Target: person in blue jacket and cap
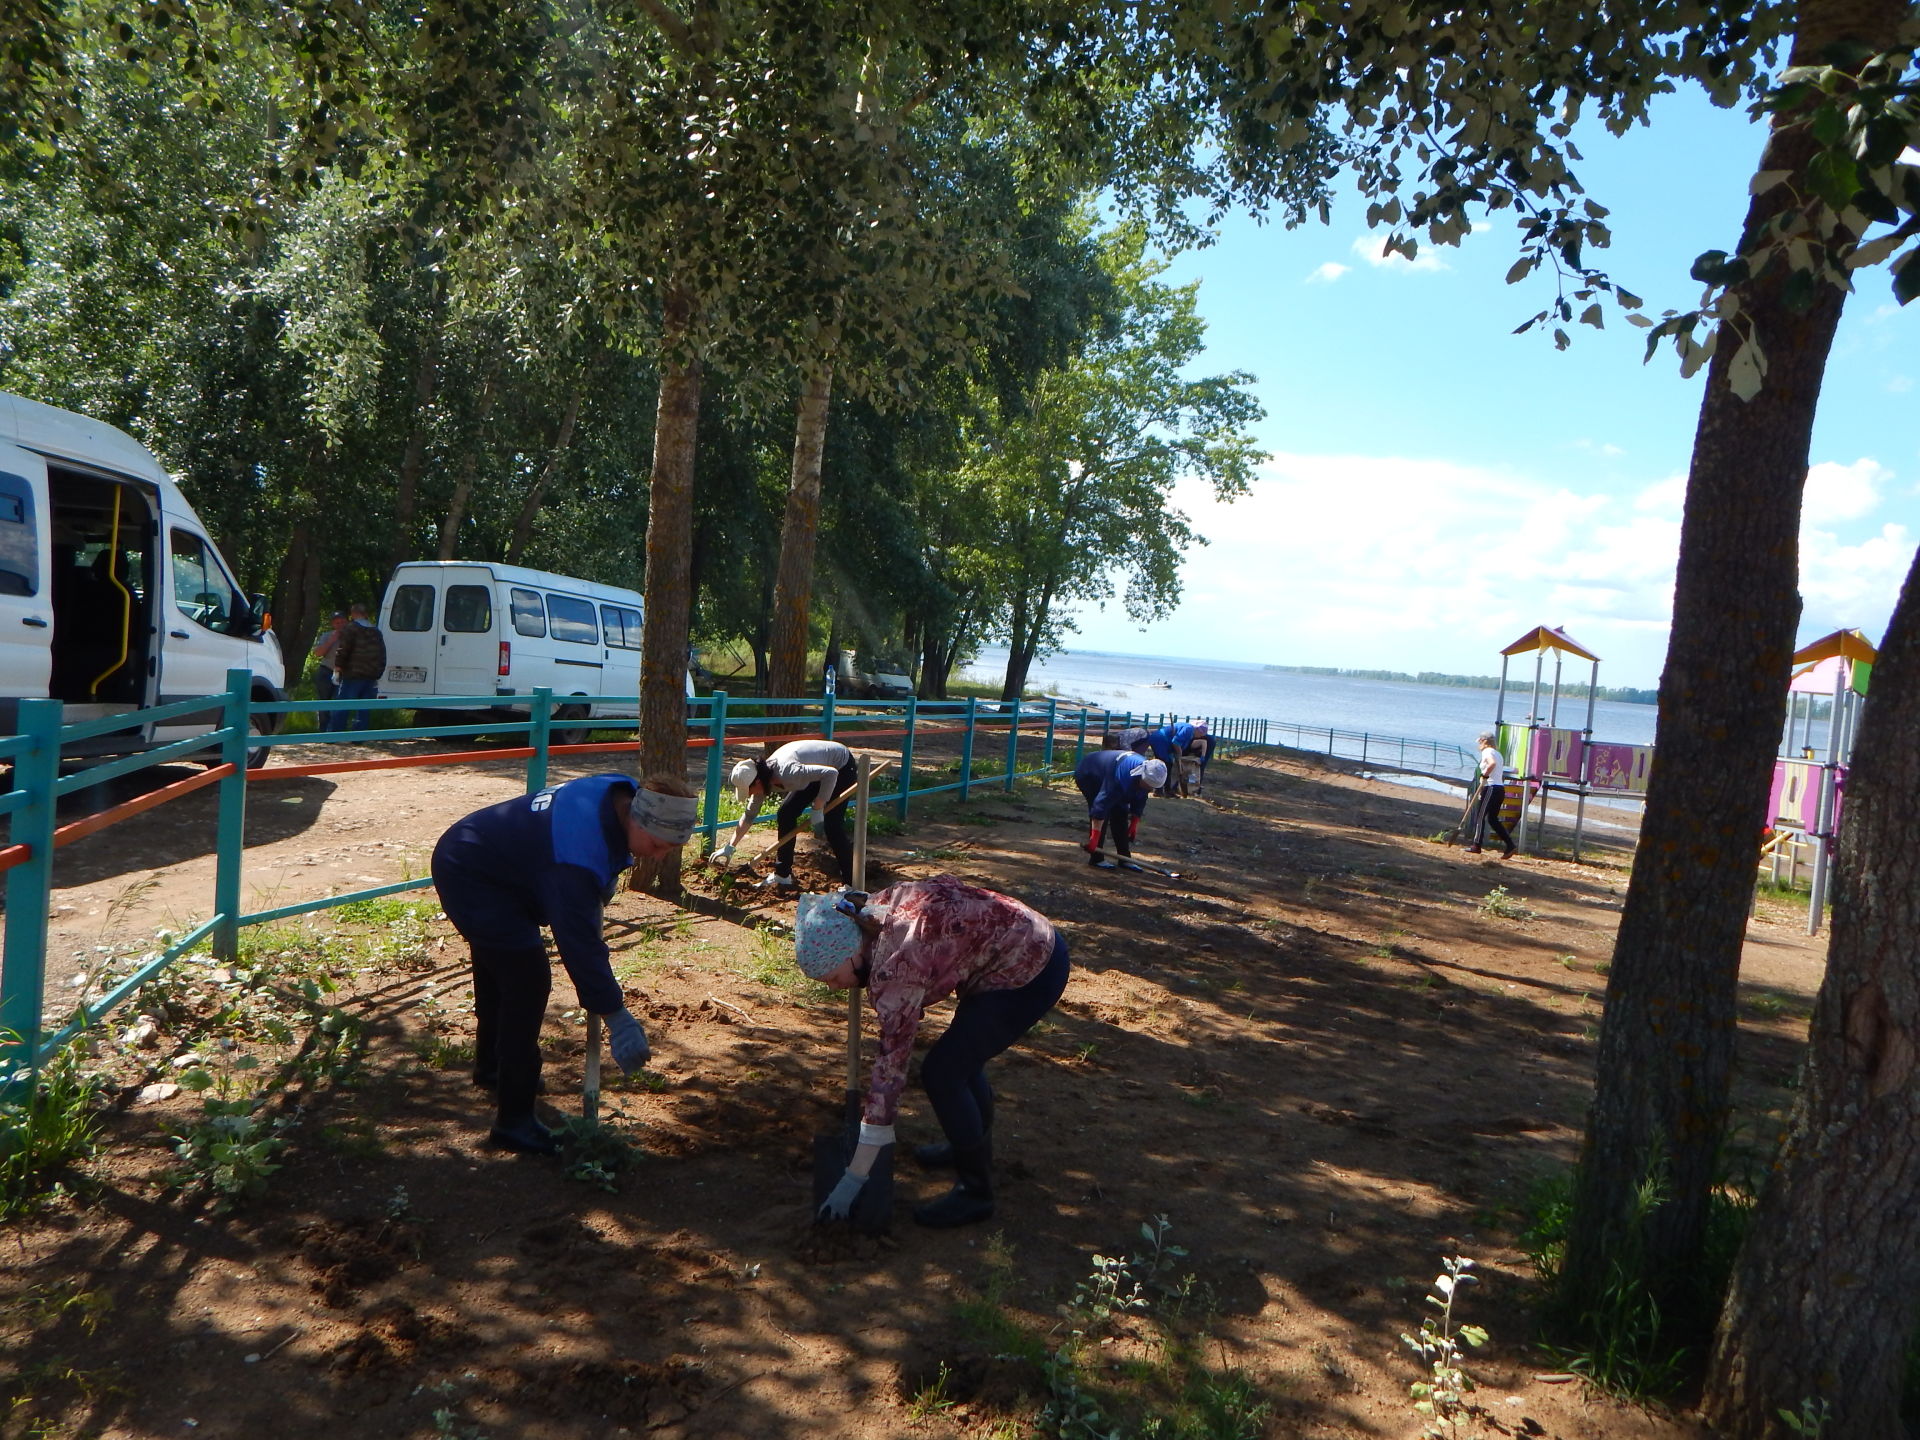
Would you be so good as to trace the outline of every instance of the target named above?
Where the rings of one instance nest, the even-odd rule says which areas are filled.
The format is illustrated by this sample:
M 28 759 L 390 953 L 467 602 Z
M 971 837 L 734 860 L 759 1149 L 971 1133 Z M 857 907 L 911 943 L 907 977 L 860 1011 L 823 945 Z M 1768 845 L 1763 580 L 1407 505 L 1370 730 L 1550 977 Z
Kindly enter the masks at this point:
M 1130 748 L 1115 747 L 1089 752 L 1075 765 L 1074 780 L 1089 808 L 1089 832 L 1085 845 L 1090 866 L 1111 868 L 1103 855 L 1106 836 L 1111 826 L 1115 848 L 1123 863 L 1131 859 L 1131 845 L 1150 794 L 1165 781 L 1166 767 L 1159 759 L 1144 757 Z
M 1168 770 L 1168 778 L 1161 787 L 1163 794 L 1173 795 L 1173 780 L 1177 777 L 1179 759 L 1186 751 L 1194 736 L 1195 730 L 1191 721 L 1171 722 L 1147 732 L 1146 740 L 1155 758 L 1159 759 Z
M 660 858 L 679 850 L 694 833 L 698 803 L 691 788 L 676 776 L 654 775 L 641 782 L 627 775 L 595 775 L 566 782 L 476 811 L 448 828 L 434 848 L 430 870 L 445 914 L 470 946 L 476 1022 L 474 1084 L 497 1092 L 497 1113 L 488 1141 L 497 1148 L 526 1153 L 553 1153 L 556 1140 L 534 1115 L 541 1070 L 539 1038 L 552 980 L 540 926 L 548 926 L 583 1009 L 604 1019 L 614 1060 L 630 1075 L 645 1066 L 651 1051 L 642 1028 L 625 1006 L 602 931 L 604 907 L 634 857 Z

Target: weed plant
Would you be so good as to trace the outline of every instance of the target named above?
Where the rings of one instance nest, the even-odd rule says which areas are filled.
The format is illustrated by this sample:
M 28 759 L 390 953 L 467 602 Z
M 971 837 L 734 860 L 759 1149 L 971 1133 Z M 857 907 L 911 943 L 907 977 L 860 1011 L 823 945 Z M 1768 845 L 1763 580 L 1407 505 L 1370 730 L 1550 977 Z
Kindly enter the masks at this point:
M 841 993 L 806 976 L 799 968 L 794 956 L 794 942 L 790 937 L 764 929 L 757 929 L 753 933 L 746 956 L 735 968 L 744 978 L 780 991 L 796 1004 L 807 1006 L 837 1001 Z
M 1426 1365 L 1426 1378 L 1409 1386 L 1414 1410 L 1428 1421 L 1422 1432 L 1423 1440 L 1456 1440 L 1463 1424 L 1472 1422 L 1474 1406 L 1468 1398 L 1477 1387 L 1464 1365 L 1465 1347 L 1479 1348 L 1487 1344 L 1488 1334 L 1482 1327 L 1455 1324 L 1454 1309 L 1462 1290 L 1479 1282 L 1471 1272 L 1475 1262 L 1462 1256 L 1443 1258 L 1443 1273 L 1437 1277 L 1425 1299 L 1439 1314 L 1424 1316 L 1417 1333 L 1402 1332 L 1400 1339 Z
M 593 1185 L 610 1193 L 619 1193 L 618 1176 L 634 1167 L 643 1152 L 619 1131 L 599 1121 L 569 1115 L 555 1129 L 565 1178 Z
M 43 1065 L 37 1074 L 21 1084 L 14 1095 L 0 1100 L 0 1221 L 28 1212 L 49 1197 L 49 1177 L 68 1164 L 92 1154 L 99 1125 L 99 1082 L 82 1074 L 71 1045 Z M 22 1043 L 17 1034 L 0 1032 L 0 1050 Z
M 1523 903 L 1512 897 L 1504 886 L 1496 886 L 1481 900 L 1479 908 L 1481 913 L 1489 917 L 1514 920 L 1524 920 L 1533 918 L 1535 912 Z
M 1061 1309 L 1067 1335 L 1041 1362 L 1048 1397 L 1035 1423 L 1040 1433 L 1058 1440 L 1257 1440 L 1272 1409 L 1250 1377 L 1229 1367 L 1211 1367 L 1204 1358 L 1211 1297 L 1192 1275 L 1178 1273 L 1187 1251 L 1170 1243 L 1167 1217 L 1158 1216 L 1140 1226 L 1141 1247 L 1125 1258 L 1095 1255 L 1091 1272 L 1077 1284 L 1072 1300 Z M 1130 1359 L 1103 1361 L 1106 1342 L 1127 1339 Z

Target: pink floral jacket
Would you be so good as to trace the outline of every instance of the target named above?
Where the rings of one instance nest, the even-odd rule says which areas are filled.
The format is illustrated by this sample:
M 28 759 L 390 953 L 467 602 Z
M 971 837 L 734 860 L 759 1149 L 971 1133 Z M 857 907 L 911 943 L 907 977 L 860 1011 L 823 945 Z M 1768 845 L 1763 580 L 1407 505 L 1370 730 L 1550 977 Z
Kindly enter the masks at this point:
M 870 945 L 869 999 L 880 1021 L 880 1038 L 864 1112 L 868 1124 L 890 1125 L 896 1116 L 918 1023 L 929 1005 L 949 995 L 1015 989 L 1034 979 L 1049 962 L 1056 940 L 1054 924 L 1033 909 L 1010 897 L 965 884 L 949 874 L 895 885 L 873 893 L 868 907 L 888 912 Z

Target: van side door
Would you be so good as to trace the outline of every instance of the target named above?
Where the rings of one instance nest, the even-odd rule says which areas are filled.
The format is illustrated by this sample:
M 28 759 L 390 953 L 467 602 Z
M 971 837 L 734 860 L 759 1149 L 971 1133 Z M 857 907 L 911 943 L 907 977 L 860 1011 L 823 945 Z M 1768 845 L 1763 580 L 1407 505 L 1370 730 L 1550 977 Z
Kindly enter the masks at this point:
M 604 602 L 601 607 L 604 665 L 602 694 L 619 697 L 637 697 L 639 692 L 642 636 L 640 610 Z M 608 708 L 607 714 L 629 714 L 638 712 L 625 704 Z
M 167 561 L 159 576 L 154 614 L 160 641 L 160 705 L 195 696 L 217 696 L 225 693 L 228 668 L 251 668 L 248 638 L 256 627 L 249 603 L 227 572 L 212 542 L 205 536 L 176 522 L 165 524 Z M 163 742 L 194 735 L 219 723 L 219 710 L 215 708 L 155 728 L 155 740 Z
M 499 658 L 493 574 L 477 567 L 470 569 L 443 568 L 439 573 L 441 589 L 441 615 L 434 693 L 446 696 L 491 696 L 495 693 Z
M 38 455 L 0 441 L 0 696 L 9 699 L 44 697 L 50 693 L 53 620 L 46 462 Z M 4 715 L 8 733 L 14 729 L 13 714 Z

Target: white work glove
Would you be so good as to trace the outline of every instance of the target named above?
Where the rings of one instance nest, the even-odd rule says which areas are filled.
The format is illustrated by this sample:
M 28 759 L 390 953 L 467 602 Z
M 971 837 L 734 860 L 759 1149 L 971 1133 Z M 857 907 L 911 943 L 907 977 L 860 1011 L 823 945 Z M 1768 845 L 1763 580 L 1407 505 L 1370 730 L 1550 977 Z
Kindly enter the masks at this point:
M 843 1175 L 833 1190 L 819 1208 L 816 1219 L 820 1221 L 846 1221 L 868 1177 L 847 1170 Z
M 724 869 L 730 864 L 734 849 L 734 843 L 730 841 L 712 850 L 709 857 L 710 862 Z
M 650 1048 L 642 1027 L 629 1011 L 623 1008 L 604 1017 L 611 1053 L 625 1074 L 631 1075 L 644 1068 L 650 1057 Z

